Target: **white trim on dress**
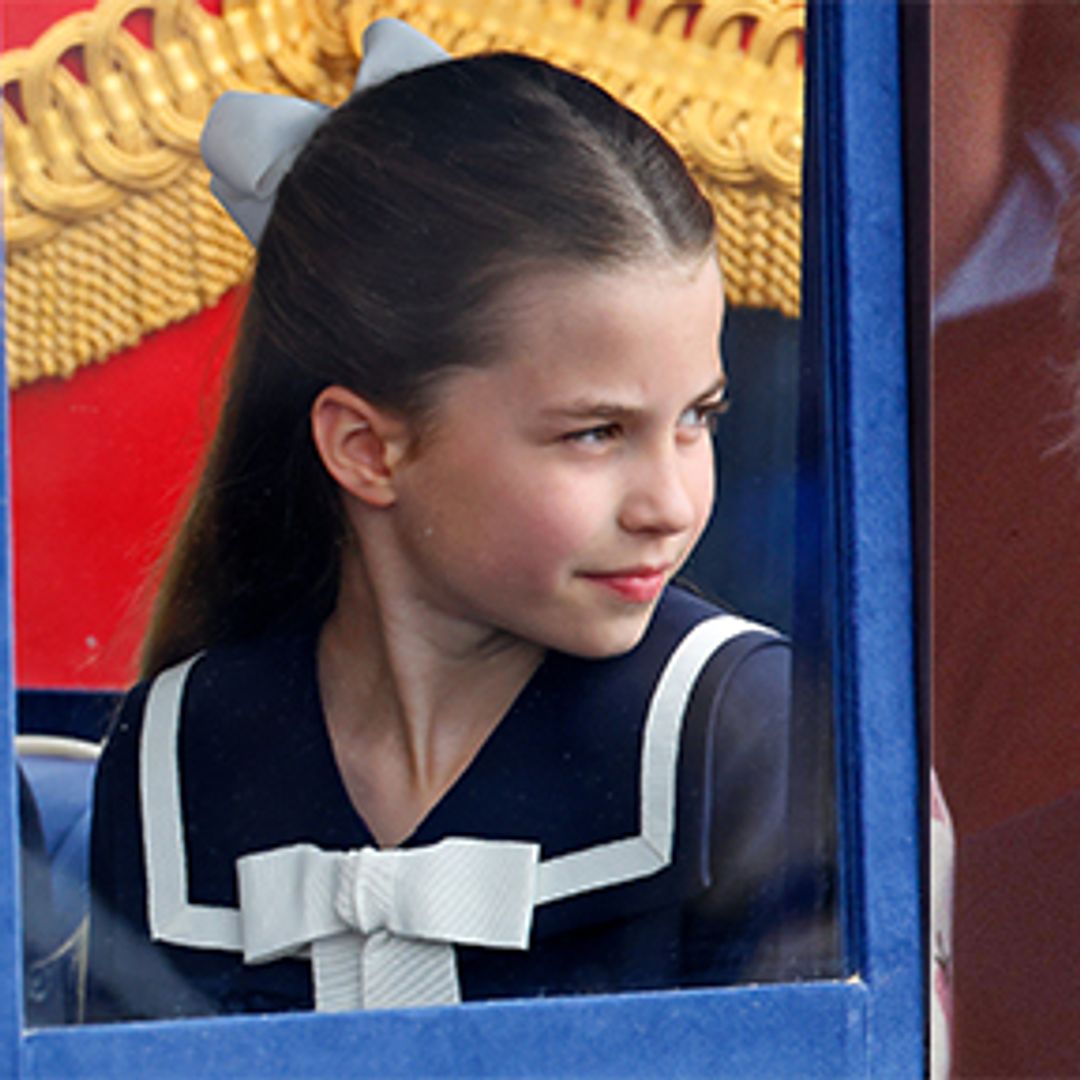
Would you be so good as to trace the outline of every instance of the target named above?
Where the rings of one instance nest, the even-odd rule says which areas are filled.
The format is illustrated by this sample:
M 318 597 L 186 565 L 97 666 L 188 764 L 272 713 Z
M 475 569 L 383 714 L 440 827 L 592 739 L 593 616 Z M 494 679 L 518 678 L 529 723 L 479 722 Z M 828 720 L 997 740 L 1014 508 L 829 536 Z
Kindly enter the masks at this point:
M 539 862 L 534 906 L 652 875 L 671 863 L 674 839 L 679 744 L 686 707 L 701 671 L 719 648 L 748 631 L 777 636 L 774 630 L 733 615 L 718 615 L 696 625 L 685 635 L 665 665 L 651 699 L 643 734 L 640 771 L 640 834 L 600 844 Z M 189 898 L 177 748 L 184 686 L 199 654 L 160 674 L 152 683 L 146 704 L 140 751 L 140 790 L 149 926 L 151 938 L 189 947 L 243 952 L 244 948 L 240 909 L 190 903 Z

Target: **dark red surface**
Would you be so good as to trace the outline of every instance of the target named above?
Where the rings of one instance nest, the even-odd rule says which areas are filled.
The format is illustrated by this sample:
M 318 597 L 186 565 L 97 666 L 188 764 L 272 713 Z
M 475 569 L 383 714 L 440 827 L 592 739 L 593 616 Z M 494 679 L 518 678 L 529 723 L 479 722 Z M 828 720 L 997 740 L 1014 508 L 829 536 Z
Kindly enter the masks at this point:
M 1080 517 L 1079 459 L 1060 444 L 1069 431 L 1069 387 L 1053 359 L 1074 347 L 1059 315 L 1059 298 L 1050 292 L 943 324 L 934 339 L 933 704 L 934 760 L 958 831 L 954 957 L 955 1077 L 1080 1076 L 1080 861 L 1076 856 L 1080 834 L 1080 742 L 1076 737 L 1080 696 L 1080 565 L 1075 533 Z
M 959 849 L 955 952 L 956 970 L 964 978 L 958 999 L 954 1080 L 990 1077 L 1075 1077 L 1080 1074 L 1080 943 L 1080 792 L 1073 792 L 1062 799 L 1006 821 L 968 839 Z

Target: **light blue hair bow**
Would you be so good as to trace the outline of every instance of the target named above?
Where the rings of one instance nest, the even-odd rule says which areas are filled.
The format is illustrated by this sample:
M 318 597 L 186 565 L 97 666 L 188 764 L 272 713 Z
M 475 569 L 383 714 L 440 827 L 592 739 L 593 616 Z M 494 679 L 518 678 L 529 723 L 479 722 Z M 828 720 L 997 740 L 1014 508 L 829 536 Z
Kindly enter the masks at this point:
M 204 127 L 200 143 L 201 155 L 212 173 L 211 190 L 252 243 L 257 245 L 272 210 L 278 186 L 313 133 L 332 110 L 321 103 L 279 95 L 229 91 L 216 100 Z M 363 57 L 352 92 L 360 92 L 402 74 L 450 59 L 449 54 L 427 37 L 399 20 L 387 18 L 372 23 L 363 33 Z

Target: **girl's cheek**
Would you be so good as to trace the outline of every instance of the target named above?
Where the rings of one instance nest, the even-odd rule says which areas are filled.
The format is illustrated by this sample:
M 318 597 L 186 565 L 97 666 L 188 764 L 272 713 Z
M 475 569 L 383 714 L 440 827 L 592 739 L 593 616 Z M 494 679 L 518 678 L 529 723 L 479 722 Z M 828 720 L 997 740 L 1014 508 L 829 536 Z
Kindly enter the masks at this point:
M 536 527 L 548 536 L 555 543 L 571 544 L 578 543 L 602 529 L 604 522 L 616 516 L 617 497 L 607 484 L 596 477 L 571 477 L 560 483 L 552 483 L 540 488 L 535 488 L 537 501 L 535 508 Z
M 518 534 L 511 557 L 513 561 L 527 564 L 546 559 L 553 559 L 575 553 L 586 543 L 590 532 L 587 526 L 587 511 L 574 516 L 561 512 L 555 513 L 553 507 L 551 512 L 531 515 L 526 530 Z
M 560 576 L 569 564 L 575 564 L 599 547 L 598 537 L 600 533 L 589 506 L 574 502 L 554 503 L 545 499 L 519 520 L 519 528 L 509 530 L 502 545 L 505 570 L 510 574 L 531 580 L 533 584 Z

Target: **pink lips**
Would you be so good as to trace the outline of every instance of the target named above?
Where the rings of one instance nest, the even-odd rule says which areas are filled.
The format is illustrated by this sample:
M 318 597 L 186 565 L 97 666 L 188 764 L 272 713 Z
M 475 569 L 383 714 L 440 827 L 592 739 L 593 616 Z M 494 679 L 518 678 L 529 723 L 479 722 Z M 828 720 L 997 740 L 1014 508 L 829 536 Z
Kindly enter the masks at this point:
M 667 580 L 667 567 L 637 567 L 610 573 L 586 574 L 587 579 L 612 591 L 627 600 L 636 603 L 649 603 L 660 594 Z

